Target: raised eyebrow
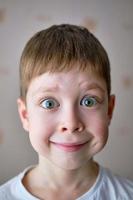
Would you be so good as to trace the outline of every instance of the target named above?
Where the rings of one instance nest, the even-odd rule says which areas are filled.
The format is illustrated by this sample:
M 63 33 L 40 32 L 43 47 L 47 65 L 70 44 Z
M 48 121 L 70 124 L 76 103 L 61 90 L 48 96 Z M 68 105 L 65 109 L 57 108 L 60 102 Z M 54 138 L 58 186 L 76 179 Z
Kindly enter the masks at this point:
M 39 93 L 46 93 L 53 92 L 57 92 L 58 88 L 59 87 L 54 86 L 53 87 L 43 88 L 45 87 L 40 87 L 35 91 L 34 91 L 33 95 L 35 95 Z
M 105 93 L 105 89 L 98 84 L 96 83 L 92 83 L 90 84 L 86 84 L 83 88 L 87 90 L 99 89 L 102 93 Z

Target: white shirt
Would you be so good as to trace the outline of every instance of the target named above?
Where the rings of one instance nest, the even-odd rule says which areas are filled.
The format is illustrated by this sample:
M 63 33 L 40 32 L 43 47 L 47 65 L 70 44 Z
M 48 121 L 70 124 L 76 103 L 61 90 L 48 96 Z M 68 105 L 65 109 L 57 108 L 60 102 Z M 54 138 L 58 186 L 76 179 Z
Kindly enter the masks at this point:
M 123 178 L 114 175 L 108 170 L 100 166 L 99 174 L 95 183 L 91 188 L 90 190 L 85 193 L 85 194 L 75 200 L 133 200 L 133 182 Z M 28 167 L 26 170 L 25 170 L 17 176 L 10 180 L 6 183 L 1 186 L 0 187 L 0 200 L 39 200 L 39 199 L 31 195 L 25 188 L 22 183 L 22 180 L 25 174 L 29 169 Z M 63 200 L 63 196 L 62 199 Z

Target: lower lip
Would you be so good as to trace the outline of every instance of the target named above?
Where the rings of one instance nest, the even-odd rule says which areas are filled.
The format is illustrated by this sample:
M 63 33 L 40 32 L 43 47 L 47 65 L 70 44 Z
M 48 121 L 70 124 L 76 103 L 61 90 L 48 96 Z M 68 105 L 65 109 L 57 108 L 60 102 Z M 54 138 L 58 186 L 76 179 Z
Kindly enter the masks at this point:
M 73 145 L 69 145 L 56 143 L 52 142 L 56 147 L 64 151 L 69 152 L 74 152 L 79 150 L 85 146 L 88 142 L 84 143 L 85 144 Z

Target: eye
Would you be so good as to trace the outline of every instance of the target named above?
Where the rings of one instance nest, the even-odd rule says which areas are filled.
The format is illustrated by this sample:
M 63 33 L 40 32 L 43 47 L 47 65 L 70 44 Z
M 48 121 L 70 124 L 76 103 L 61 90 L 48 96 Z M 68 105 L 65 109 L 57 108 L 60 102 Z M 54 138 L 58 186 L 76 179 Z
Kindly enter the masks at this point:
M 49 109 L 50 110 L 51 109 L 56 108 L 60 105 L 59 104 L 56 100 L 49 98 L 50 99 L 46 99 L 41 102 L 41 106 L 45 109 Z
M 95 97 L 85 97 L 81 100 L 80 105 L 88 107 L 90 107 L 94 106 L 98 103 Z

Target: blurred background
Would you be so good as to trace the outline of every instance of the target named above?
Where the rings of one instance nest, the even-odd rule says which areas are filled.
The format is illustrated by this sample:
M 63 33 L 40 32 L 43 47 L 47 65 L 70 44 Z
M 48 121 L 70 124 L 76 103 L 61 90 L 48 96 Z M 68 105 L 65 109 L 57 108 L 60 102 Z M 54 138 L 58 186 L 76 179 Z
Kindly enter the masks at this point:
M 18 74 L 19 68 L 19 60 L 23 49 L 28 39 L 36 32 L 42 29 L 44 29 L 54 24 L 69 23 L 85 26 L 92 31 L 101 42 L 107 51 L 110 59 L 112 70 L 112 93 L 116 93 L 116 107 L 110 129 L 109 141 L 104 150 L 96 156 L 96 159 L 103 165 L 110 168 L 114 172 L 133 180 L 133 97 L 133 0 L 53 0 L 0 0 L 0 184 L 6 181 L 21 171 L 26 167 L 37 162 L 37 156 L 29 143 L 28 134 L 22 128 L 18 115 L 16 100 L 19 95 L 19 78 Z

